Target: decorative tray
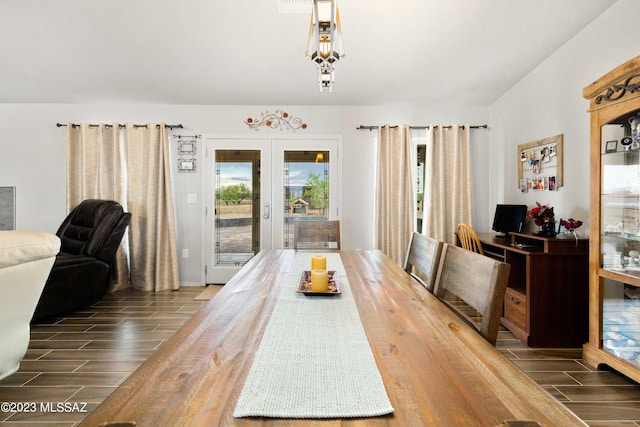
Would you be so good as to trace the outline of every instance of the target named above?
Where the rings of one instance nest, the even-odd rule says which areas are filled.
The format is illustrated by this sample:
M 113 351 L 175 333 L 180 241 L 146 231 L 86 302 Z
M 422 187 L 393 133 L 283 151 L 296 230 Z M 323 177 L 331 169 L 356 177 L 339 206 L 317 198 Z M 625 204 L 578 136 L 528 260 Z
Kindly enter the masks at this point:
M 307 296 L 331 296 L 341 294 L 341 289 L 338 280 L 338 276 L 335 271 L 328 271 L 328 292 L 318 292 L 312 291 L 311 286 L 311 271 L 304 271 L 301 275 L 300 281 L 297 290 L 298 293 L 302 293 Z

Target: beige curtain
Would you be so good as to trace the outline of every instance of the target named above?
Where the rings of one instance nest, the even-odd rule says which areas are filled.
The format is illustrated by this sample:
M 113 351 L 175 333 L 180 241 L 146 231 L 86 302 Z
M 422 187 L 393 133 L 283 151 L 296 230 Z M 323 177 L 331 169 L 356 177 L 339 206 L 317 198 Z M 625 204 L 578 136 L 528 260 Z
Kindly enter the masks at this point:
M 425 207 L 426 220 L 423 224 L 423 233 L 436 239 L 452 244 L 456 243 L 455 235 L 458 223 L 464 222 L 472 225 L 472 179 L 470 145 L 470 129 L 469 125 L 462 126 L 454 125 L 452 126 L 430 126 L 427 135 L 426 180 L 425 185 L 429 190 L 428 203 Z
M 378 127 L 377 144 L 375 212 L 375 228 L 374 243 L 376 248 L 381 250 L 399 265 L 403 264 L 411 235 L 415 228 L 415 206 L 414 171 L 416 163 L 412 145 L 410 128 L 406 124 L 396 127 L 382 126 Z
M 131 283 L 134 288 L 146 290 L 174 290 L 179 288 L 174 214 L 169 159 L 169 136 L 166 126 L 150 124 L 144 127 L 127 124 L 125 130 L 124 145 L 127 167 L 127 206 L 132 215 L 130 227 L 130 249 Z
M 102 124 L 94 126 L 84 123 L 78 126 L 70 123 L 67 126 L 67 209 L 68 213 L 85 199 L 103 199 L 116 201 L 126 208 L 126 202 L 124 198 L 124 173 L 122 158 L 120 150 L 120 132 L 117 125 L 113 126 Z M 123 289 L 128 286 L 129 278 L 129 269 L 127 259 L 127 243 L 121 245 L 116 254 L 110 291 Z M 125 237 L 122 242 L 127 242 Z
M 179 288 L 174 215 L 169 160 L 169 136 L 165 124 L 150 124 L 143 126 L 128 124 L 124 128 L 118 124 L 93 126 L 85 123 L 74 127 L 71 123 L 67 127 L 68 142 L 67 187 L 67 203 L 69 210 L 86 198 L 98 198 L 116 200 L 133 216 L 117 258 L 117 280 L 111 290 L 119 290 L 126 287 L 128 281 L 132 287 L 145 290 L 156 290 L 175 289 Z

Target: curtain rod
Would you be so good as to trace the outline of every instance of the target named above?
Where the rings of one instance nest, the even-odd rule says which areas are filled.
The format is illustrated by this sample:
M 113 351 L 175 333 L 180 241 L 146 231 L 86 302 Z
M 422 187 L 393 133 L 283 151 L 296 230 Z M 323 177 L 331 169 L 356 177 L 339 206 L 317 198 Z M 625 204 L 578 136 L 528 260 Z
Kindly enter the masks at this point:
M 361 125 L 356 128 L 356 130 L 370 130 L 370 131 L 378 128 L 378 126 L 369 126 Z M 482 125 L 473 125 L 469 128 L 476 129 L 480 128 L 484 129 L 488 128 L 488 124 L 484 124 Z M 409 128 L 412 129 L 429 129 L 430 127 L 429 125 L 423 126 L 411 126 L 410 124 Z M 393 126 L 388 126 L 391 128 L 396 128 L 399 126 L 395 125 Z M 450 128 L 453 126 L 441 126 L 444 128 Z M 464 125 L 459 125 L 464 128 L 466 126 Z M 433 127 L 438 127 L 438 125 L 437 125 Z
M 167 128 L 172 129 L 177 128 L 182 129 L 184 125 L 180 124 L 175 124 L 177 125 L 165 125 Z M 57 123 L 56 126 L 59 127 L 66 127 L 67 125 L 68 124 Z M 134 127 L 147 127 L 146 123 L 145 125 L 134 124 Z M 89 127 L 96 127 L 101 126 L 98 124 L 90 124 Z M 81 125 L 73 123 L 71 126 L 76 127 Z M 126 126 L 121 124 L 119 126 L 120 128 L 124 128 Z M 110 127 L 113 125 L 109 124 L 105 124 L 106 127 Z

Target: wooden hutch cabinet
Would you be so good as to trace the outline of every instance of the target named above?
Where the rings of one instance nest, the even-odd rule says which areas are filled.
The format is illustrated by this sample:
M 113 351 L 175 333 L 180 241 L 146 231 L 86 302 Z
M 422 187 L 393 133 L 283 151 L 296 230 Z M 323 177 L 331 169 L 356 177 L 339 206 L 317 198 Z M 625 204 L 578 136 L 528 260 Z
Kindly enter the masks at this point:
M 583 358 L 591 366 L 605 364 L 640 383 L 640 55 L 613 70 L 584 89 L 583 96 L 590 101 L 591 131 L 590 152 L 591 171 L 590 186 L 590 215 L 589 342 L 584 345 Z

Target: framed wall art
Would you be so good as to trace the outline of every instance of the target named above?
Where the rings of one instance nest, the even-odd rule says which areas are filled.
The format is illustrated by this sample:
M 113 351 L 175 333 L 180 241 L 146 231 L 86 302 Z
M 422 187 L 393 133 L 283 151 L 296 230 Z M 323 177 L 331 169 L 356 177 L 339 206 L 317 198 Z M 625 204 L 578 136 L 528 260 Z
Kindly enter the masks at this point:
M 528 187 L 534 191 L 547 190 L 556 191 L 563 185 L 563 134 L 519 145 L 518 146 L 518 186 L 524 193 Z
M 15 230 L 15 187 L 0 187 L 0 230 Z

